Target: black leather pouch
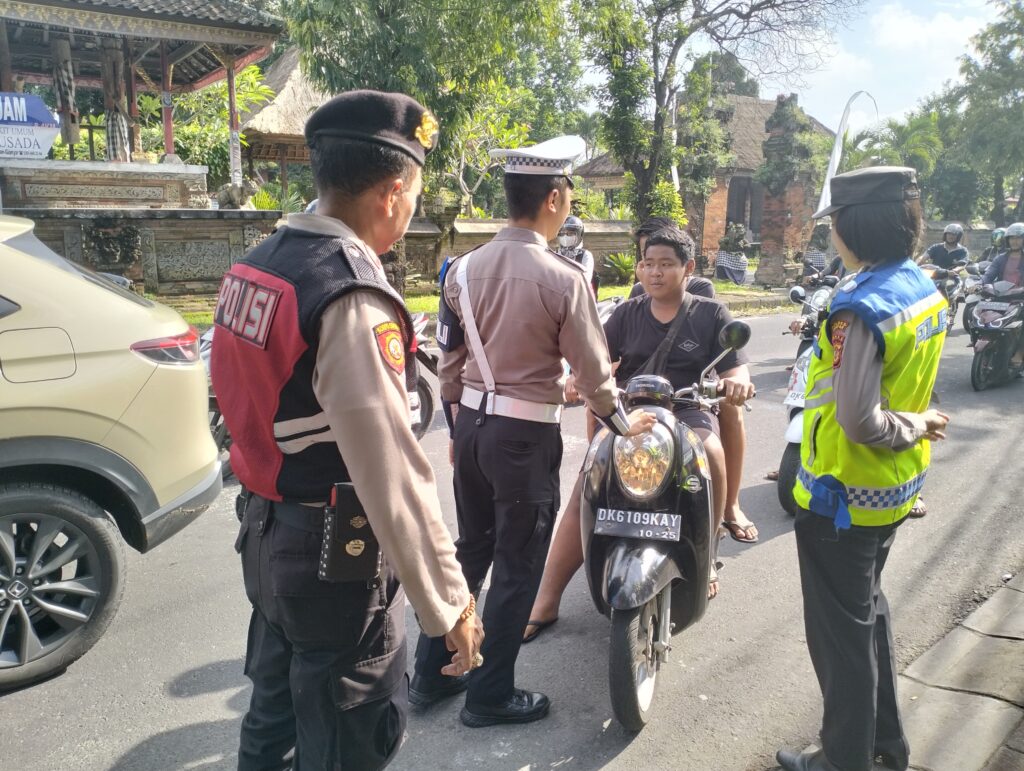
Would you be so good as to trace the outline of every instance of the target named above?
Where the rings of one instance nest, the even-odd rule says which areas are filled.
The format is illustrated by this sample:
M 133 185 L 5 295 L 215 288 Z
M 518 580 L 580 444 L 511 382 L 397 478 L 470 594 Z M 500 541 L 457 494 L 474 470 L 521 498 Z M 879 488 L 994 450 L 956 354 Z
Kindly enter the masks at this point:
M 381 555 L 379 545 L 359 500 L 351 483 L 336 483 L 332 491 L 330 503 L 324 512 L 324 530 L 318 576 L 323 581 L 330 582 L 373 581 L 379 578 L 381 566 Z

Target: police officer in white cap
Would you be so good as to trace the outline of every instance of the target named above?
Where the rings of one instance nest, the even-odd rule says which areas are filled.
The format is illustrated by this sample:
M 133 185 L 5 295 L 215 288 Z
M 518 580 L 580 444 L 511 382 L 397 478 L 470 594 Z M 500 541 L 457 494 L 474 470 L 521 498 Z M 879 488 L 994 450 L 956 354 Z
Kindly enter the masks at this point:
M 492 565 L 492 579 L 483 614 L 485 632 L 482 667 L 460 678 L 437 674 L 449 657 L 442 638 L 420 637 L 409 699 L 422 708 L 469 688 L 460 718 L 469 727 L 535 721 L 547 715 L 550 702 L 545 695 L 515 688 L 515 663 L 542 572 L 559 504 L 559 469 L 563 452 L 559 424 L 563 398 L 563 357 L 576 375 L 576 389 L 605 426 L 619 435 L 636 434 L 651 429 L 649 415 L 626 416 L 619 404 L 608 351 L 591 291 L 579 264 L 547 248 L 569 214 L 572 195 L 571 166 L 585 147 L 580 137 L 562 137 L 525 149 L 491 151 L 503 160 L 510 222 L 490 242 L 456 259 L 446 272 L 436 334 L 442 353 L 438 372 L 444 410 L 453 438 L 452 455 L 459 534 L 455 548 L 471 592 L 478 594 Z

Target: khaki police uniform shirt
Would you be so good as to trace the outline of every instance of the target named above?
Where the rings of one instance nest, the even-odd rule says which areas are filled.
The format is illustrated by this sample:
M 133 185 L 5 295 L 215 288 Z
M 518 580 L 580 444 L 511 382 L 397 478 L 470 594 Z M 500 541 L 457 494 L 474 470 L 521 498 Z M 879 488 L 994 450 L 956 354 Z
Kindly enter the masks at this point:
M 840 311 L 830 322 L 830 338 L 834 350 L 833 367 L 833 391 L 836 407 L 836 419 L 850 441 L 870 446 L 885 447 L 894 451 L 900 451 L 915 445 L 927 432 L 927 425 L 921 414 L 892 411 L 884 408 L 881 390 L 883 363 L 878 345 L 869 327 L 851 311 Z
M 327 418 L 357 493 L 384 554 L 400 580 L 426 634 L 437 637 L 450 631 L 469 602 L 469 591 L 457 560 L 451 535 L 443 521 L 432 467 L 411 431 L 405 376 L 388 364 L 373 329 L 382 323 L 399 321 L 393 302 L 378 292 L 353 290 L 330 305 L 323 315 L 313 388 Z M 343 223 L 327 216 L 291 214 L 286 226 L 353 240 L 368 263 L 384 278 L 383 269 L 376 255 Z
M 576 377 L 576 388 L 597 416 L 609 416 L 617 410 L 615 385 L 608 350 L 592 293 L 579 265 L 553 252 L 539 233 L 523 228 L 505 227 L 487 244 L 475 250 L 467 271 L 468 287 L 475 320 L 494 379 L 497 394 L 536 403 L 562 404 L 564 375 L 561 359 L 567 360 Z M 454 403 L 461 401 L 464 384 L 481 392 L 486 390 L 476 359 L 467 339 L 466 343 L 452 351 L 442 352 L 438 370 L 442 399 Z M 453 262 L 446 275 L 444 291 L 447 304 L 461 320 L 460 291 L 456 278 L 461 259 Z

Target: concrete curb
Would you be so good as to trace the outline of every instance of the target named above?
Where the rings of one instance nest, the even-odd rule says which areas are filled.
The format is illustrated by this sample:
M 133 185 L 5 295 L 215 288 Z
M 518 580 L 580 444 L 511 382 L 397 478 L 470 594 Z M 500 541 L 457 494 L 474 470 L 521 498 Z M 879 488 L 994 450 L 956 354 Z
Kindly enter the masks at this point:
M 911 749 L 911 769 L 918 771 L 1024 771 L 1024 576 L 1023 572 L 996 593 L 909 666 L 899 680 L 899 693 L 904 727 Z M 811 746 L 805 752 L 815 751 L 817 747 Z

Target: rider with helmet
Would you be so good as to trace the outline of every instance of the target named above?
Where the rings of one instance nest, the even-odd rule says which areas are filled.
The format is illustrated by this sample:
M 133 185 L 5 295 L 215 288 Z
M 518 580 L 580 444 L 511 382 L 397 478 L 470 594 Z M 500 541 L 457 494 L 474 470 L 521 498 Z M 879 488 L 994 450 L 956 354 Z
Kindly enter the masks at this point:
M 951 269 L 954 263 L 960 261 L 965 262 L 969 261 L 968 251 L 960 243 L 964 234 L 964 229 L 960 224 L 952 223 L 945 227 L 943 234 L 943 241 L 932 245 L 927 250 L 917 261 L 918 264 L 929 264 L 945 269 Z
M 991 261 L 1003 251 L 1005 234 L 1005 228 L 995 228 L 991 234 L 991 243 L 982 253 L 979 261 Z
M 1017 287 L 1024 287 L 1024 222 L 1016 222 L 1006 228 L 1004 237 L 1005 251 L 995 257 L 985 274 L 982 280 L 983 289 L 990 292 L 994 290 L 993 285 L 999 281 L 1009 281 Z M 1013 357 L 1013 363 L 1018 366 L 1024 356 L 1024 334 L 1018 331 L 1018 341 Z
M 592 287 L 596 295 L 598 279 L 595 273 L 595 265 L 593 256 L 582 244 L 585 230 L 583 221 L 575 216 L 568 216 L 559 231 L 557 238 L 559 246 L 557 250 L 559 254 L 580 264 L 583 269 L 587 281 Z
M 1003 240 L 1005 245 L 1005 251 L 996 256 L 983 277 L 982 285 L 991 285 L 998 281 L 1009 281 L 1017 285 L 1024 285 L 1024 266 L 1022 262 L 1024 255 L 1024 222 L 1016 222 L 1006 228 Z

